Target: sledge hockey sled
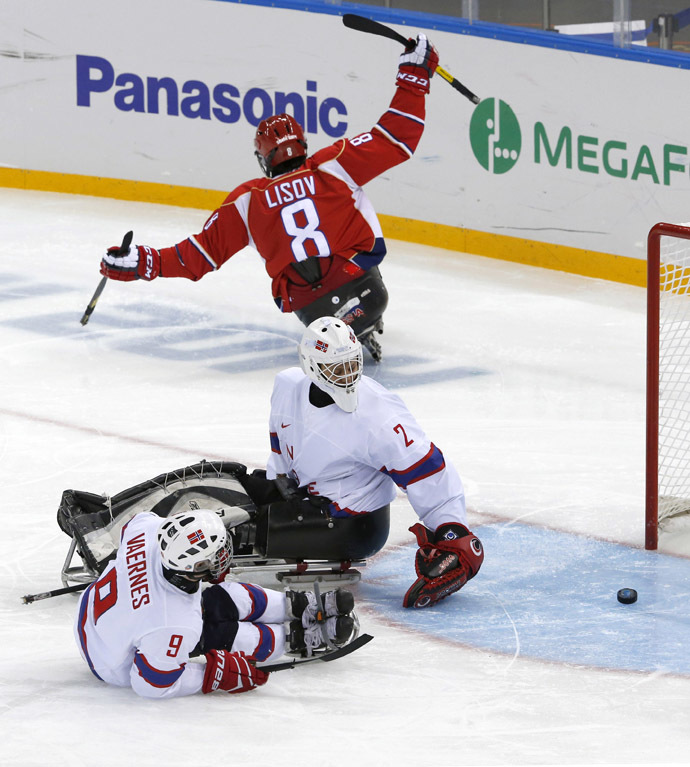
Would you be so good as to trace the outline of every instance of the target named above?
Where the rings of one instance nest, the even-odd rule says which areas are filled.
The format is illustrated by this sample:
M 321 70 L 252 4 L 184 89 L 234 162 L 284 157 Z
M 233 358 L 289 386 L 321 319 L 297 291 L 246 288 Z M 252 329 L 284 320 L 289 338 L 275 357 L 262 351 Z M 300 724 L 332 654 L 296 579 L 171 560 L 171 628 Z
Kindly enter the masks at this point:
M 96 579 L 116 554 L 122 528 L 137 513 L 150 510 L 163 518 L 178 512 L 202 508 L 216 511 L 223 520 L 232 539 L 233 559 L 227 578 L 290 587 L 322 581 L 348 585 L 360 579 L 359 568 L 366 564 L 365 559 L 383 548 L 389 532 L 389 507 L 349 518 L 331 517 L 328 499 L 310 497 L 287 479 L 266 480 L 263 472 L 247 473 L 246 467 L 239 463 L 202 461 L 161 475 L 111 496 L 65 489 L 57 514 L 58 525 L 72 539 L 61 573 L 63 585 L 89 583 Z

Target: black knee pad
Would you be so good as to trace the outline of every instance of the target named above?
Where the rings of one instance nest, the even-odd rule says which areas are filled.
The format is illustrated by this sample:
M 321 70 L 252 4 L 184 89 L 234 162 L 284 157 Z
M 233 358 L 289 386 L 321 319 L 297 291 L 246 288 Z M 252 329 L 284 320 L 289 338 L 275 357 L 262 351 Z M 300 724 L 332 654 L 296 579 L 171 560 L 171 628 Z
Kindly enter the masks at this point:
M 212 649 L 230 651 L 238 630 L 239 612 L 234 602 L 228 593 L 218 584 L 205 590 L 202 594 L 202 607 L 203 625 L 202 636 L 199 644 L 196 649 L 200 650 L 197 654 L 205 653 Z
M 323 316 L 335 316 L 350 326 L 355 334 L 359 336 L 374 329 L 380 321 L 388 303 L 388 293 L 378 267 L 373 267 L 361 276 L 341 286 L 335 290 L 319 298 L 307 306 L 294 312 L 305 326 Z
M 390 529 L 390 509 L 388 505 L 372 512 L 345 518 L 331 518 L 325 509 L 317 507 L 307 499 L 274 503 L 259 509 L 257 516 L 257 546 L 262 556 L 301 560 L 310 559 L 340 561 L 363 559 L 376 553 L 385 545 Z

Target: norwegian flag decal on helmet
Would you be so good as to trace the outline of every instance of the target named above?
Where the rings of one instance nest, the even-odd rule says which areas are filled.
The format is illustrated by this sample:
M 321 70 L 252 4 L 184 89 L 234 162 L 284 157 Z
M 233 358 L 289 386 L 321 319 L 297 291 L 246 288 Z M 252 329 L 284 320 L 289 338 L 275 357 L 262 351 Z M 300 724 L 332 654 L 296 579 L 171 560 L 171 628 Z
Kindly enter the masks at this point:
M 328 348 L 328 344 L 325 342 L 321 340 L 317 340 L 315 343 L 315 350 L 317 351 L 326 352 Z
M 187 535 L 190 544 L 195 545 L 199 543 L 205 539 L 202 530 L 198 530 Z

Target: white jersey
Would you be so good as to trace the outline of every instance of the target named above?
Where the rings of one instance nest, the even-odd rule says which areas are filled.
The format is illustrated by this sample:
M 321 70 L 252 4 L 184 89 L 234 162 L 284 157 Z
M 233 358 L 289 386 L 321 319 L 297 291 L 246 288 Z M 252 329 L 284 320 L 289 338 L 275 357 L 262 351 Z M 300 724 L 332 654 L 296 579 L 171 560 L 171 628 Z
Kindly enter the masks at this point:
M 139 695 L 150 698 L 166 698 L 198 693 L 202 687 L 205 664 L 189 663 L 189 654 L 197 644 L 202 632 L 201 591 L 189 595 L 164 579 L 161 555 L 155 536 L 162 519 L 151 512 L 143 512 L 132 518 L 122 531 L 121 542 L 116 558 L 82 596 L 75 626 L 75 636 L 83 657 L 94 674 L 104 682 L 121 687 L 131 686 Z
M 373 511 L 391 502 L 396 496 L 398 486 L 406 492 L 413 508 L 426 527 L 433 531 L 442 523 L 455 522 L 466 524 L 466 510 L 463 484 L 455 468 L 446 462 L 442 453 L 426 436 L 401 399 L 364 375 L 358 385 L 358 408 L 349 414 L 334 404 L 319 408 L 309 402 L 310 379 L 297 367 L 282 372 L 276 377 L 271 402 L 270 429 L 271 453 L 267 467 L 267 477 L 272 480 L 279 474 L 287 474 L 312 494 L 327 497 L 332 501 L 331 512 L 336 517 Z

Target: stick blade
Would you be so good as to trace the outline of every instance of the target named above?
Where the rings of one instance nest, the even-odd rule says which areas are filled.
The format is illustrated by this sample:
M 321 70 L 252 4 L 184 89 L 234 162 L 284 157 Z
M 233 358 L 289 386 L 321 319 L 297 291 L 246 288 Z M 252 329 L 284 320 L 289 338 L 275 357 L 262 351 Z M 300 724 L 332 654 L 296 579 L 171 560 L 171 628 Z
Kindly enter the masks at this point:
M 323 662 L 330 662 L 351 653 L 365 645 L 373 639 L 373 635 L 362 634 L 347 645 L 344 646 L 339 653 L 335 652 L 327 653 L 321 658 Z
M 373 636 L 366 634 L 362 634 L 343 647 L 337 649 L 326 653 L 301 659 L 296 658 L 292 660 L 273 664 L 256 664 L 258 669 L 259 668 L 267 672 L 272 672 L 292 669 L 303 664 L 318 661 L 329 662 L 343 657 L 351 653 L 360 648 L 372 640 Z
M 353 29 L 360 31 L 366 31 L 367 22 L 371 21 L 364 17 L 355 14 L 345 13 L 342 17 L 343 24 L 347 27 Z M 364 22 L 365 26 L 362 26 Z
M 342 17 L 345 26 L 354 30 L 377 35 L 389 38 L 404 45 L 407 45 L 408 40 L 393 29 L 369 18 L 355 14 L 346 13 Z

